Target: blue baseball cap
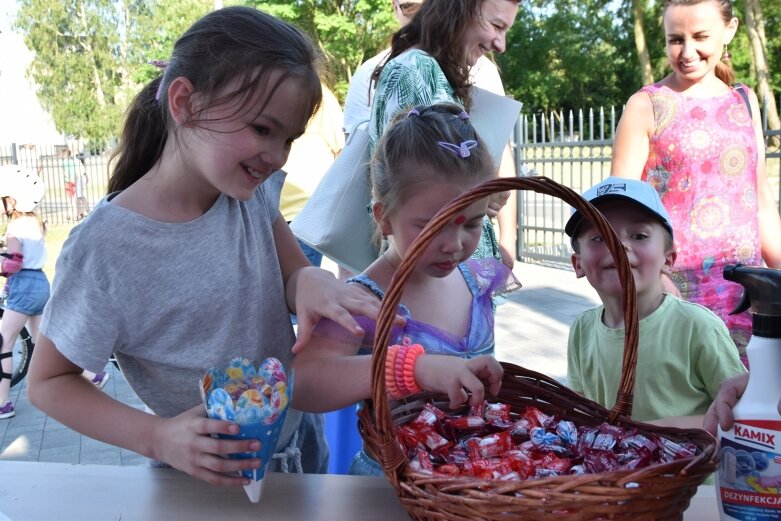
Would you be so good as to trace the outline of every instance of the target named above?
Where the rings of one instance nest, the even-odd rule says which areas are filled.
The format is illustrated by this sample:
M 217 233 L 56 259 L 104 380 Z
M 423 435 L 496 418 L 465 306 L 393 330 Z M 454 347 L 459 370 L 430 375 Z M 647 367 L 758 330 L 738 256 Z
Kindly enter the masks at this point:
M 669 215 L 663 204 L 657 191 L 648 183 L 636 180 L 611 176 L 585 191 L 582 196 L 593 204 L 613 199 L 627 199 L 640 205 L 659 218 L 660 222 L 673 235 L 673 229 Z M 583 216 L 579 211 L 575 210 L 565 226 L 565 233 L 574 240 L 575 235 L 583 220 Z

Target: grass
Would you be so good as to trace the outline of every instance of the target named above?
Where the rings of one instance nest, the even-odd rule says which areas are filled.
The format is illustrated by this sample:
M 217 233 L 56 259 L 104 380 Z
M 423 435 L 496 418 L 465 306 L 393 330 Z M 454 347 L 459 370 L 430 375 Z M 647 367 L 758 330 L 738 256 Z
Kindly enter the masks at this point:
M 49 279 L 50 283 L 53 280 L 55 272 L 55 265 L 63 244 L 67 238 L 73 225 L 58 224 L 60 225 L 51 225 L 47 226 L 47 231 L 45 239 L 47 251 L 47 260 L 43 269 Z

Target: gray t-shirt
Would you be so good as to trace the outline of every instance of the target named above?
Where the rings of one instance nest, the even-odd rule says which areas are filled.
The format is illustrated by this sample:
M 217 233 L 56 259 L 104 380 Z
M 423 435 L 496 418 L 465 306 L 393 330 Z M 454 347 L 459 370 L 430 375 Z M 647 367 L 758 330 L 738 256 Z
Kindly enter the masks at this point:
M 221 194 L 211 209 L 199 218 L 185 223 L 166 223 L 155 221 L 111 203 L 110 197 L 101 201 L 85 221 L 73 229 L 57 260 L 51 298 L 44 312 L 41 331 L 53 341 L 59 351 L 72 362 L 91 371 L 101 371 L 113 352 L 129 384 L 145 404 L 158 415 L 170 418 L 202 402 L 197 383 L 208 367 L 224 365 L 231 357 L 244 356 L 256 364 L 268 356 L 276 356 L 288 369 L 292 364 L 291 347 L 294 341 L 272 229 L 273 220 L 279 215 L 274 196 L 275 187 L 259 186 L 255 197 L 244 203 Z M 290 410 L 278 447 L 284 446 L 300 421 L 300 412 Z

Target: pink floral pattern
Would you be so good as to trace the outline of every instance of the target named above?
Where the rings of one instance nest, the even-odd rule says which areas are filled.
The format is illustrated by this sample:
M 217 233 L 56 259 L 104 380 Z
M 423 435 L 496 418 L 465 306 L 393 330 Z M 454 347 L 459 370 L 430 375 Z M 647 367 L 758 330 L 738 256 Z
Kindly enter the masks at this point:
M 657 84 L 642 88 L 651 98 L 655 114 L 655 133 L 651 136 L 649 156 L 642 177 L 656 188 L 672 219 L 678 255 L 673 278 L 684 299 L 700 304 L 710 309 L 725 321 L 744 361 L 746 345 L 751 333 L 751 319 L 748 313 L 729 315 L 739 302 L 742 292 L 741 286 L 723 280 L 722 271 L 726 264 L 741 262 L 750 265 L 761 265 L 756 178 L 757 150 L 751 115 L 740 93 L 735 89 L 717 97 L 691 98 Z

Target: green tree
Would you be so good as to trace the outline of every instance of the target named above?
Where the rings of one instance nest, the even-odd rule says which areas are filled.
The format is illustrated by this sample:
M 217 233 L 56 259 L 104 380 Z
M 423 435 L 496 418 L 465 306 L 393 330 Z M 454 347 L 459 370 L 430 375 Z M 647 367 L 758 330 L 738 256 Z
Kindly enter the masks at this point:
M 757 85 L 757 94 L 766 107 L 766 114 L 769 128 L 778 129 L 781 125 L 777 108 L 771 87 L 771 76 L 767 53 L 767 40 L 765 26 L 765 20 L 759 0 L 744 0 L 745 25 L 747 29 L 748 36 Z
M 213 0 L 64 0 L 21 0 L 15 25 L 24 33 L 25 43 L 35 54 L 29 73 L 39 88 L 38 96 L 42 104 L 50 113 L 58 131 L 70 136 L 100 143 L 117 136 L 124 112 L 139 88 L 160 72 L 147 62 L 154 59 L 169 59 L 175 41 L 193 22 L 213 8 Z
M 766 49 L 768 60 L 772 68 L 770 72 L 772 89 L 776 94 L 776 98 L 781 92 L 781 0 L 761 0 L 760 2 L 764 15 L 765 31 L 768 36 L 766 43 Z
M 16 23 L 35 57 L 29 73 L 39 88 L 38 95 L 43 106 L 48 109 L 59 131 L 74 137 L 100 141 L 117 135 L 123 112 L 139 87 L 161 73 L 147 62 L 170 57 L 175 40 L 197 19 L 215 7 L 214 0 L 20 0 Z M 523 3 L 509 36 L 507 52 L 496 57 L 508 92 L 525 103 L 525 112 L 620 105 L 647 80 L 641 73 L 632 8 L 644 7 L 642 30 L 656 81 L 669 73 L 666 56 L 661 15 L 662 2 L 639 0 L 531 0 Z M 327 81 L 342 98 L 354 71 L 363 61 L 386 47 L 397 25 L 389 0 L 226 0 L 225 5 L 238 4 L 254 6 L 300 26 L 317 41 L 327 60 Z M 781 0 L 760 0 L 765 35 L 763 41 L 769 66 L 766 76 L 773 92 L 781 89 L 781 70 L 772 66 L 781 62 Z M 738 80 L 757 88 L 757 68 L 745 24 L 746 0 L 735 0 L 742 26 L 729 50 Z
M 147 83 L 160 74 L 160 70 L 149 63 L 154 60 L 168 61 L 171 56 L 175 42 L 193 23 L 213 9 L 215 0 L 123 0 L 122 4 L 124 32 L 121 60 L 125 68 L 125 75 L 122 87 L 123 95 L 120 100 L 123 107 L 127 105 L 134 95 Z
M 353 73 L 361 63 L 389 45 L 390 37 L 398 26 L 389 0 L 268 0 L 244 2 L 293 23 L 306 31 L 316 40 L 326 56 L 328 68 L 326 82 L 332 87 L 339 98 L 343 99 Z
M 627 0 L 609 2 L 596 0 L 577 2 L 570 0 L 531 0 L 522 4 L 517 20 L 509 34 L 507 52 L 497 57 L 508 92 L 525 103 L 524 112 L 609 106 L 621 107 L 628 97 L 643 85 L 649 82 L 647 70 L 638 55 L 638 32 L 637 16 L 642 14 L 642 32 L 652 71 L 653 80 L 657 81 L 669 74 L 662 19 L 662 1 Z M 763 41 L 769 69 L 765 75 L 769 80 L 770 90 L 778 94 L 781 89 L 781 70 L 775 66 L 781 62 L 781 0 L 759 0 L 763 16 L 765 37 Z M 746 0 L 735 0 L 733 8 L 742 25 L 729 49 L 737 79 L 758 89 L 756 60 L 750 44 L 746 16 Z M 761 25 L 757 25 L 757 34 L 761 34 Z
M 653 74 L 648 46 L 645 33 L 645 16 L 647 0 L 631 0 L 631 6 L 633 29 L 634 36 L 640 68 L 640 73 L 644 84 L 649 84 L 653 82 Z
M 538 0 L 523 4 L 517 19 L 510 32 L 506 52 L 497 57 L 507 91 L 524 103 L 526 112 L 554 109 L 575 109 L 613 105 L 630 94 L 633 87 L 637 61 L 633 38 L 627 28 L 629 17 L 627 11 L 607 9 L 612 2 L 597 0 Z
M 26 44 L 35 54 L 29 73 L 39 88 L 37 95 L 42 104 L 50 113 L 58 131 L 74 137 L 100 141 L 113 134 L 121 111 L 114 101 L 122 80 L 119 70 L 116 51 L 119 42 L 117 13 L 113 2 L 109 0 L 21 0 L 15 25 L 23 32 Z

